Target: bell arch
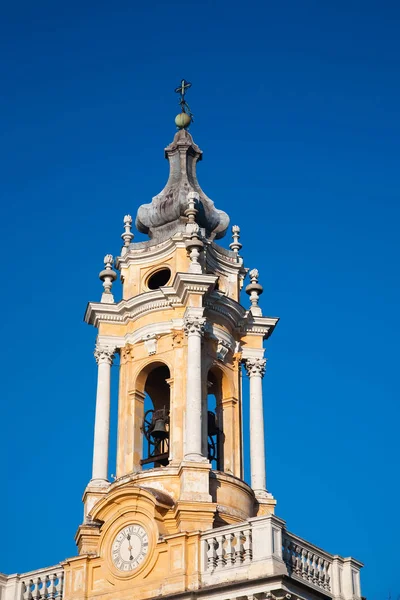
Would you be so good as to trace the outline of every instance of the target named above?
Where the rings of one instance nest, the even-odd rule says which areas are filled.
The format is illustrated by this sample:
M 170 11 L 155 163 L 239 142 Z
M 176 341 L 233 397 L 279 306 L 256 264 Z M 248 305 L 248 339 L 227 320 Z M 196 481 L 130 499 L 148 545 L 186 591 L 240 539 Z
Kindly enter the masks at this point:
M 169 460 L 170 420 L 171 397 L 169 383 L 170 377 L 170 372 L 168 366 L 164 364 L 160 364 L 152 369 L 147 376 L 144 387 L 145 395 L 142 428 L 143 439 L 141 464 L 142 468 L 167 466 Z
M 207 411 L 206 427 L 203 428 L 204 436 L 207 441 L 207 453 L 213 468 L 236 476 L 241 478 L 241 461 L 242 429 L 239 393 L 239 386 L 235 384 L 235 377 L 239 377 L 234 368 L 215 362 L 209 366 L 207 374 L 207 389 L 205 407 Z
M 165 466 L 168 462 L 169 446 L 168 442 L 169 436 L 170 389 L 169 384 L 171 373 L 170 365 L 166 361 L 149 359 L 144 364 L 142 360 L 138 365 L 131 361 L 121 365 L 119 418 L 117 458 L 117 477 L 140 471 L 144 468 Z M 163 434 L 157 440 L 152 434 L 157 416 L 164 419 L 165 428 Z M 143 421 L 147 412 L 147 424 Z M 155 456 L 160 460 L 153 460 Z M 143 443 L 147 439 L 147 445 Z M 146 430 L 147 438 L 144 434 Z M 150 447 L 153 451 L 149 452 Z

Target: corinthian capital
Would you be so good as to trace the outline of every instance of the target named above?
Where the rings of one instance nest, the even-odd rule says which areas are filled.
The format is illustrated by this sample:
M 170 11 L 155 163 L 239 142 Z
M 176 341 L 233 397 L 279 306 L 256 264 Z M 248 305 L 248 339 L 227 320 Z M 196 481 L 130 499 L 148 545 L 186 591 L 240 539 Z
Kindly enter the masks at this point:
M 185 317 L 184 322 L 184 331 L 186 335 L 194 334 L 203 335 L 206 319 L 203 317 L 193 316 L 189 316 Z
M 247 373 L 249 377 L 255 376 L 259 376 L 263 377 L 265 373 L 266 367 L 266 358 L 247 358 L 244 362 Z
M 105 346 L 100 345 L 96 343 L 94 354 L 97 364 L 103 363 L 107 363 L 110 365 L 112 365 L 115 354 L 115 347 Z

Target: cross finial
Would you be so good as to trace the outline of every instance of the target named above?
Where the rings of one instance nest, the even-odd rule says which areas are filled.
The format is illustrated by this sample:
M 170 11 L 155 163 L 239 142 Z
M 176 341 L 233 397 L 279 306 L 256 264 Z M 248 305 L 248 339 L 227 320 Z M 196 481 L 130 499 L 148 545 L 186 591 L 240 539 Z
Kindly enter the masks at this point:
M 174 91 L 180 95 L 179 103 L 181 107 L 181 113 L 176 117 L 175 122 L 179 129 L 186 129 L 190 124 L 193 120 L 193 115 L 188 104 L 185 99 L 186 91 L 190 88 L 192 84 L 184 79 L 182 79 L 179 87 L 177 87 Z
M 186 102 L 185 98 L 186 90 L 190 88 L 192 84 L 184 79 L 182 79 L 181 82 L 180 86 L 175 89 L 175 92 L 180 94 L 180 98 L 179 103 L 181 105 L 183 113 L 184 112 L 186 112 L 185 108 L 188 108 L 190 114 L 190 110 Z

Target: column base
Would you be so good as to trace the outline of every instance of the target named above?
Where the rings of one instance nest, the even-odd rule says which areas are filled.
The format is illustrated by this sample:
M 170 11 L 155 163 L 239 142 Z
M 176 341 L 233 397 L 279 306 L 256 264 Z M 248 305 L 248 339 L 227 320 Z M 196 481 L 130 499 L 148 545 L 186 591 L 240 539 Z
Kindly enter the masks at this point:
M 200 454 L 196 454 L 194 453 L 192 454 L 188 454 L 184 456 L 184 462 L 190 462 L 203 463 L 207 463 L 209 462 L 207 458 Z
M 275 510 L 276 503 L 277 503 L 272 494 L 264 490 L 255 490 L 255 510 L 256 516 L 262 516 L 270 514 L 274 514 Z
M 91 479 L 88 484 L 87 488 L 93 488 L 91 487 L 98 488 L 102 488 L 107 487 L 111 484 L 110 483 L 107 479 L 103 479 L 99 478 L 97 479 Z
M 88 484 L 85 490 L 83 495 L 84 511 L 84 523 L 88 523 L 88 516 L 96 503 L 101 499 L 102 499 L 109 489 L 110 483 L 109 481 L 101 479 L 92 479 Z

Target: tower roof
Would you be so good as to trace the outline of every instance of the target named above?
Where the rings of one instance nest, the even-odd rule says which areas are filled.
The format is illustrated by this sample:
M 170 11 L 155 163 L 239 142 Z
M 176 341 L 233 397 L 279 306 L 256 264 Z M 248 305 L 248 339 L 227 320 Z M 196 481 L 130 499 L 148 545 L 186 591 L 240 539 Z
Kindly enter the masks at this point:
M 168 180 L 163 190 L 153 198 L 151 203 L 141 205 L 137 211 L 136 226 L 139 231 L 148 234 L 153 240 L 162 241 L 179 231 L 183 231 L 187 220 L 184 213 L 188 208 L 188 192 L 196 192 L 199 196 L 196 207 L 198 211 L 196 220 L 199 226 L 204 229 L 205 237 L 211 239 L 223 237 L 229 225 L 229 216 L 223 211 L 216 209 L 213 202 L 202 190 L 197 180 L 196 169 L 197 162 L 202 160 L 202 151 L 195 143 L 190 133 L 186 129 L 182 129 L 176 133 L 173 141 L 165 150 L 165 156 L 168 160 L 170 165 L 170 171 Z

